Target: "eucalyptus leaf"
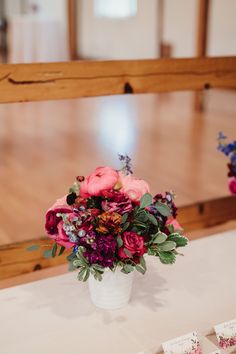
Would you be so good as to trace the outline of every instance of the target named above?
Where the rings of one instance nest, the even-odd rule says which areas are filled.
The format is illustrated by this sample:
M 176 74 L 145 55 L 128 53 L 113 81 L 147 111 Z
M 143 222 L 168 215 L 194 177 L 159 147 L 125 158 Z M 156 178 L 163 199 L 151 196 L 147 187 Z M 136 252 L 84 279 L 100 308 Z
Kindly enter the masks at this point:
M 154 215 L 153 215 L 149 213 L 147 213 L 148 220 L 154 225 L 157 226 L 158 224 L 157 220 Z
M 165 241 L 165 242 L 159 245 L 159 249 L 162 251 L 170 251 L 175 249 L 176 247 L 176 243 L 173 241 Z
M 123 245 L 123 241 L 121 237 L 119 235 L 117 238 L 117 243 L 119 248 Z
M 76 260 L 72 261 L 74 267 L 77 268 L 82 266 L 86 266 L 86 262 L 85 264 L 84 261 L 79 259 L 74 259 Z
M 88 279 L 90 274 L 90 269 L 88 268 L 87 267 L 83 280 L 85 283 Z
M 67 258 L 68 261 L 72 261 L 72 260 L 76 259 L 76 255 L 73 253 L 72 253 L 68 255 Z
M 55 242 L 52 249 L 52 257 L 54 258 L 56 255 L 57 249 L 57 245 Z
M 146 262 L 144 257 L 142 257 L 144 256 L 140 257 L 140 264 L 143 268 L 144 269 L 146 270 Z
M 162 215 L 166 217 L 168 217 L 172 215 L 171 209 L 165 204 L 160 202 L 156 202 L 155 205 L 158 212 Z
M 158 233 L 151 237 L 153 237 L 153 243 L 156 244 L 160 244 L 164 243 L 167 239 L 167 235 L 166 234 L 162 232 L 158 232 Z
M 172 224 L 168 224 L 170 225 L 167 225 L 167 227 L 170 233 L 174 233 L 174 226 Z
M 94 269 L 97 271 L 101 272 L 102 274 L 104 272 L 104 268 L 100 265 L 96 264 L 93 264 L 92 267 Z
M 134 270 L 132 269 L 134 269 L 132 265 L 128 264 L 125 264 L 122 269 L 121 271 L 126 274 L 128 274 Z
M 41 246 L 34 244 L 36 245 L 32 245 L 30 246 L 25 250 L 29 251 L 29 252 L 38 250 L 40 247 Z
M 157 252 L 157 250 L 148 248 L 148 252 L 147 250 L 148 254 L 148 255 L 153 256 L 155 256 Z
M 64 252 L 66 248 L 63 246 L 61 246 L 58 256 L 61 256 Z
M 137 264 L 135 267 L 137 271 L 144 275 L 146 271 L 146 270 L 139 265 Z
M 77 268 L 75 266 L 74 268 L 73 261 L 69 261 L 68 264 L 68 271 L 73 271 Z
M 140 208 L 142 209 L 152 204 L 152 195 L 149 193 L 147 193 L 143 195 L 140 201 Z
M 97 270 L 94 274 L 94 276 L 95 280 L 102 281 L 102 277 L 101 272 L 100 274 Z
M 174 253 L 173 255 L 173 253 L 169 251 L 170 252 L 158 252 L 158 255 L 160 259 L 161 263 L 166 264 L 171 264 L 175 263 L 176 257 Z
M 79 281 L 83 281 L 83 278 L 86 272 L 87 268 L 86 267 L 82 267 L 84 268 L 81 268 L 78 274 L 78 279 Z
M 130 252 L 127 248 L 124 248 L 124 253 L 130 258 L 132 258 L 132 254 Z

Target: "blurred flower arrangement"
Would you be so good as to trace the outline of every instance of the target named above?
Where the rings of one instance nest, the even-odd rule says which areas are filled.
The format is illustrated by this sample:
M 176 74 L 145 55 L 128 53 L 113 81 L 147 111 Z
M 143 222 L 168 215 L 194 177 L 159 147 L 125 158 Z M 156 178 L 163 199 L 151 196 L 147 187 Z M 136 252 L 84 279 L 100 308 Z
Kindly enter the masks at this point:
M 158 257 L 163 264 L 171 264 L 175 262 L 179 247 L 187 246 L 188 239 L 183 235 L 183 231 L 176 219 L 177 209 L 173 201 L 174 197 L 173 193 L 168 192 L 164 195 L 158 194 L 153 197 L 150 193 L 149 185 L 143 180 L 135 178 L 132 174 L 131 161 L 127 155 L 118 155 L 123 167 L 118 171 L 110 167 L 97 167 L 93 173 L 86 177 L 78 176 L 76 181 L 70 189 L 68 195 L 60 199 L 47 211 L 45 227 L 48 235 L 55 243 L 50 251 L 52 256 L 61 255 L 67 248 L 71 251 L 67 258 L 70 265 L 71 270 L 78 269 L 78 280 L 86 281 L 92 274 L 95 279 L 100 281 L 105 270 L 109 269 L 113 271 L 117 269 L 126 274 L 130 273 L 135 269 L 143 274 L 146 272 L 145 254 Z
M 232 194 L 236 194 L 236 141 L 230 142 L 231 143 L 226 143 L 226 141 L 227 137 L 221 132 L 220 132 L 217 139 L 218 141 L 218 150 L 220 151 L 229 158 L 229 163 L 227 164 L 228 168 L 228 175 L 229 179 L 228 184 L 229 189 Z

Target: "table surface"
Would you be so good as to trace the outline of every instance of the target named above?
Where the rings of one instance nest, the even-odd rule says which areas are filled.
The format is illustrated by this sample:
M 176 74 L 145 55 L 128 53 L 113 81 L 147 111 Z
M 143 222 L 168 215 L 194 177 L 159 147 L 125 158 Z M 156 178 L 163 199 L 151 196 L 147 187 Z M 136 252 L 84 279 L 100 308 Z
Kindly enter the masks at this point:
M 76 273 L 71 273 L 7 289 L 0 290 L 0 335 L 1 353 L 6 354 L 22 353 L 27 354 L 64 354 L 68 352 L 72 353 L 87 354 L 97 353 L 108 354 L 133 354 L 153 348 L 160 350 L 162 342 L 195 330 L 205 334 L 211 333 L 213 325 L 236 318 L 236 308 L 235 304 L 236 294 L 235 276 L 236 272 L 236 230 L 190 242 L 187 248 L 183 249 L 185 255 L 178 257 L 176 264 L 172 266 L 162 265 L 155 257 L 148 257 L 148 271 L 145 276 L 139 274 L 135 275 L 132 298 L 130 304 L 123 309 L 111 311 L 96 309 L 90 301 L 87 285 L 76 280 Z

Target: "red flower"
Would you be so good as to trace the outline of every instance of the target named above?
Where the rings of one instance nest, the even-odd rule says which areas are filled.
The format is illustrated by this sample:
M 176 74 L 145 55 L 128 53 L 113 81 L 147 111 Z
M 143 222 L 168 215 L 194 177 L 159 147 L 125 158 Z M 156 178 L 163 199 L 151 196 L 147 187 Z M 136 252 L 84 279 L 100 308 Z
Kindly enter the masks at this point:
M 110 191 L 106 191 L 103 195 L 103 196 L 108 199 L 103 201 L 102 202 L 101 204 L 104 211 L 115 212 L 119 213 L 120 214 L 129 213 L 132 211 L 133 207 L 131 202 L 129 198 L 124 194 L 118 191 L 112 191 L 114 190 Z
M 126 231 L 122 234 L 123 246 L 118 250 L 119 257 L 123 259 L 130 258 L 125 252 L 124 249 L 127 249 L 132 256 L 133 257 L 141 257 L 146 252 L 146 248 L 144 244 L 144 240 L 142 236 L 139 235 L 134 232 L 130 232 Z

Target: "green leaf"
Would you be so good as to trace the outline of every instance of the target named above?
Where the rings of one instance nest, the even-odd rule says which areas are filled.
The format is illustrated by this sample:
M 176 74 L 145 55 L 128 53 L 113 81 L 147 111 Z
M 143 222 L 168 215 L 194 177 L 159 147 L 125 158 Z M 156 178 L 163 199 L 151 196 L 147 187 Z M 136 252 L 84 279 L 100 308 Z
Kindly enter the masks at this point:
M 148 220 L 154 225 L 157 226 L 158 224 L 157 220 L 154 215 L 153 215 L 149 213 L 147 213 Z
M 135 267 L 137 271 L 144 275 L 146 271 L 146 269 L 143 269 L 141 266 L 137 264 Z
M 166 234 L 162 232 L 159 232 L 151 237 L 153 237 L 153 243 L 156 244 L 161 244 L 166 241 L 167 237 L 167 235 Z
M 175 229 L 174 231 L 174 226 L 172 224 L 168 224 L 170 225 L 167 225 L 167 227 L 170 233 L 174 233 Z
M 147 193 L 143 195 L 140 201 L 140 208 L 142 209 L 152 204 L 152 195 L 149 193 Z
M 121 223 L 124 224 L 125 224 L 127 220 L 129 215 L 127 214 L 129 213 L 124 213 L 126 214 L 123 214 Z
M 129 226 L 130 224 L 131 223 L 127 222 L 123 225 L 122 230 L 123 233 Z
M 74 268 L 73 261 L 69 261 L 68 264 L 68 271 L 73 271 L 77 268 L 75 266 Z
M 152 249 L 148 248 L 148 252 L 147 250 L 148 255 L 153 256 L 155 256 L 157 252 L 157 250 L 156 249 Z
M 156 202 L 158 203 L 155 203 L 156 208 L 158 212 L 162 215 L 166 217 L 168 217 L 172 215 L 171 209 L 165 204 L 160 202 Z
M 123 241 L 121 237 L 119 235 L 117 238 L 117 243 L 119 248 L 123 245 Z
M 173 241 L 165 241 L 165 242 L 159 245 L 159 249 L 162 251 L 170 251 L 175 249 L 176 247 L 176 243 Z
M 121 270 L 123 273 L 128 274 L 134 270 L 132 269 L 134 269 L 132 265 L 128 264 L 125 264 Z
M 85 267 L 81 268 L 78 274 L 78 279 L 79 281 L 83 281 L 83 279 L 85 275 L 87 269 L 88 268 Z
M 148 221 L 148 212 L 144 211 L 146 210 L 141 209 L 140 208 L 138 213 L 136 213 L 135 218 L 135 220 L 138 220 L 140 222 L 144 222 L 144 223 Z
M 133 225 L 138 228 L 146 229 L 148 226 L 147 225 L 140 222 L 135 221 L 137 222 L 134 221 Z
M 66 248 L 63 246 L 61 246 L 58 256 L 61 256 L 64 252 Z
M 46 258 L 51 258 L 52 256 L 52 250 L 45 250 L 43 253 L 43 257 Z
M 104 268 L 100 265 L 96 264 L 93 264 L 92 267 L 94 269 L 97 271 L 101 272 L 102 274 L 104 272 Z
M 124 248 L 124 253 L 130 258 L 132 258 L 132 255 L 128 249 Z
M 76 254 L 77 258 L 83 260 L 87 265 L 88 263 L 87 259 L 83 256 L 83 252 L 85 252 L 85 248 L 81 246 L 80 248 L 79 246 L 78 252 Z
M 90 270 L 91 269 L 87 268 L 83 279 L 83 282 L 86 282 L 88 279 L 90 274 Z
M 76 259 L 76 255 L 73 253 L 72 253 L 68 255 L 67 258 L 68 261 L 72 261 L 72 260 Z
M 140 257 L 140 264 L 142 267 L 142 268 L 146 270 L 146 262 L 144 257 L 142 257 L 144 256 Z
M 56 255 L 57 249 L 57 245 L 55 242 L 52 249 L 52 257 L 54 258 Z
M 168 240 L 173 241 L 176 243 L 176 247 L 185 247 L 188 243 L 188 238 L 184 236 L 178 234 L 178 233 L 174 233 L 168 236 Z
M 101 273 L 97 272 L 95 272 L 94 275 L 95 280 L 101 281 L 102 279 L 102 277 Z
M 169 251 L 170 252 L 158 252 L 158 255 L 160 259 L 161 263 L 166 264 L 171 264 L 175 263 L 176 257 L 173 253 Z
M 32 252 L 30 251 L 35 251 L 39 249 L 40 247 L 41 246 L 34 244 L 36 245 L 32 245 L 30 246 L 25 250 Z
M 74 259 L 76 260 L 72 261 L 74 268 L 76 268 L 86 266 L 86 264 L 83 260 L 79 259 Z

